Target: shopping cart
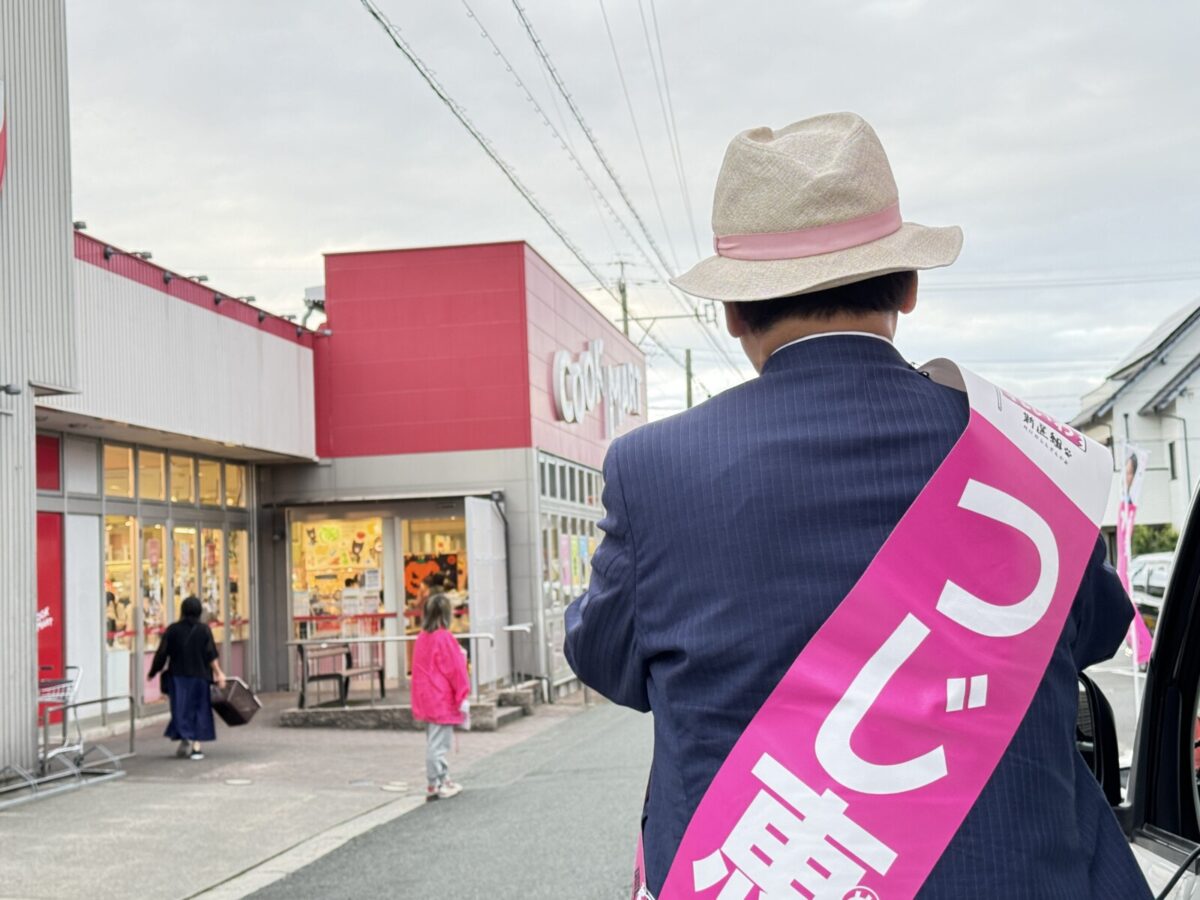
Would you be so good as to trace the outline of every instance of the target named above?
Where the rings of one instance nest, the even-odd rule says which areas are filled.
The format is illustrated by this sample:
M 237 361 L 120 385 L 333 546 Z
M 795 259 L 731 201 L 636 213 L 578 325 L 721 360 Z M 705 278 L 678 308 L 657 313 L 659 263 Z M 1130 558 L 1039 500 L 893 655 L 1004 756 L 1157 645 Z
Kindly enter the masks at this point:
M 64 677 L 40 679 L 38 687 L 38 712 L 43 725 L 43 740 L 39 752 L 39 764 L 42 775 L 46 773 L 51 762 L 55 759 L 69 762 L 73 768 L 78 766 L 84 754 L 83 735 L 77 708 L 71 705 L 76 701 L 82 674 L 79 666 L 64 666 Z M 56 713 L 69 719 L 64 724 L 61 741 L 57 745 L 50 746 L 48 724 Z M 51 667 L 43 666 L 42 671 L 52 671 Z

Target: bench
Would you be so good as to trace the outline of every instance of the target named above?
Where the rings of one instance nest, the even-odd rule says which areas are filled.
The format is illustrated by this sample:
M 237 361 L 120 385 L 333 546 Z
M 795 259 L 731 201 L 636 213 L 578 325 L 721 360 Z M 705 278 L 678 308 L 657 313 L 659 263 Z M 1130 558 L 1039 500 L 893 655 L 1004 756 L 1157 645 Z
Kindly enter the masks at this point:
M 381 700 L 386 697 L 384 667 L 380 665 L 354 666 L 350 644 L 342 642 L 330 642 L 313 645 L 298 644 L 301 673 L 301 681 L 298 705 L 301 710 L 306 706 L 307 687 L 310 682 L 335 681 L 338 685 L 338 698 L 342 706 L 347 706 L 350 682 L 353 678 L 367 676 L 373 679 L 378 676 Z M 320 660 L 330 658 L 337 660 L 334 670 L 319 671 Z M 373 685 L 370 700 L 374 702 Z

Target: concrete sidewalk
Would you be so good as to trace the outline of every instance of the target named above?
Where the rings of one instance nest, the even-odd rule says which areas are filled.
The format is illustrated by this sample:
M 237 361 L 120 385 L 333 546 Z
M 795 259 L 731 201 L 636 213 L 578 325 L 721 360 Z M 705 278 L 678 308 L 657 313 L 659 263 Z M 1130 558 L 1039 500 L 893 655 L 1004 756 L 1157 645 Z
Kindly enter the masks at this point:
M 174 744 L 161 737 L 161 723 L 139 731 L 136 758 L 127 761 L 125 778 L 0 812 L 0 898 L 165 898 L 242 896 L 319 857 L 355 835 L 410 811 L 424 802 L 424 734 L 419 732 L 280 728 L 276 724 L 281 711 L 295 702 L 293 694 L 264 697 L 265 707 L 250 726 L 231 730 L 218 721 L 218 741 L 205 747 L 206 760 L 196 762 L 174 758 Z M 452 774 L 467 777 L 471 767 L 495 753 L 537 736 L 584 709 L 578 694 L 494 733 L 460 733 L 450 760 Z

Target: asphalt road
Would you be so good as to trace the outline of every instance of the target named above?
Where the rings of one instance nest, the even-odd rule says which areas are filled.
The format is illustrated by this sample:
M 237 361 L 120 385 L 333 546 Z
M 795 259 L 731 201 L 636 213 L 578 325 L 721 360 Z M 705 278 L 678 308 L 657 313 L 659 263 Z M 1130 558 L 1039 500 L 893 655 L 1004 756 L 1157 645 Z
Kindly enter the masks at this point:
M 637 827 L 652 745 L 651 718 L 605 704 L 594 707 L 523 743 L 489 757 L 469 770 L 451 774 L 464 785 L 464 793 L 450 800 L 435 802 L 362 835 L 322 858 L 251 896 L 258 898 L 452 898 L 456 900 L 551 900 L 628 900 Z

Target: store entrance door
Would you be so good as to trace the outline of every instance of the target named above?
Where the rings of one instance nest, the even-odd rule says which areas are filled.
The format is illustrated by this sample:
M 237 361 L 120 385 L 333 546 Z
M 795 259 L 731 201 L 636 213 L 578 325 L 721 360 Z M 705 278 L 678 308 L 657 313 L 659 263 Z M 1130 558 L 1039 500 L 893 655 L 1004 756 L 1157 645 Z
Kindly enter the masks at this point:
M 165 520 L 143 519 L 140 531 L 140 584 L 138 612 L 140 616 L 139 641 L 137 656 L 141 661 L 139 685 L 134 688 L 141 691 L 141 705 L 164 702 L 158 680 L 146 680 L 156 650 L 171 619 L 167 593 L 167 525 Z

